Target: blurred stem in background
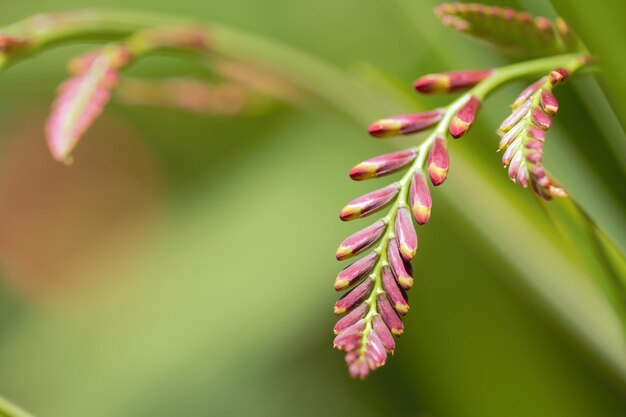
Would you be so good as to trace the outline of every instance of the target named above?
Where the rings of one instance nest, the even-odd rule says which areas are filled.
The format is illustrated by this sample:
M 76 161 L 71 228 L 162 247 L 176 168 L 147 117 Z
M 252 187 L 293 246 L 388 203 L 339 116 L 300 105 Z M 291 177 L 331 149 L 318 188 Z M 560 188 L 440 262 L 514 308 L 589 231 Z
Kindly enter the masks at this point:
M 467 176 L 463 189 L 450 190 L 444 195 L 473 223 L 477 225 L 482 232 L 519 271 L 531 287 L 535 288 L 580 338 L 620 376 L 621 381 L 626 380 L 626 364 L 623 337 L 607 305 L 606 299 L 589 283 L 612 272 L 619 280 L 604 279 L 598 284 L 609 296 L 620 317 L 623 313 L 623 300 L 615 286 L 623 277 L 623 267 L 615 267 L 622 259 L 620 252 L 605 234 L 611 237 L 612 230 L 598 231 L 602 250 L 587 252 L 593 254 L 593 261 L 587 262 L 577 256 L 580 246 L 576 244 L 574 249 L 560 247 L 545 236 L 551 233 L 540 229 L 530 221 L 530 214 L 507 200 L 508 194 L 498 195 L 488 186 L 477 194 L 470 191 L 475 180 L 490 185 L 493 172 L 487 172 L 463 150 L 457 154 L 459 165 Z M 223 26 L 211 25 L 207 27 L 212 36 L 214 53 L 232 57 L 241 57 L 259 62 L 309 91 L 327 100 L 362 124 L 366 124 L 374 118 L 383 114 L 403 111 L 402 103 L 395 101 L 392 95 L 298 51 Z M 65 14 L 58 20 L 42 15 L 5 28 L 5 33 L 34 38 L 36 42 L 14 57 L 5 56 L 0 62 L 1 67 L 55 45 L 76 40 L 102 40 L 117 39 L 145 27 L 186 23 L 190 21 L 173 17 L 140 13 L 86 11 Z M 501 206 L 488 209 L 508 211 L 512 217 L 509 225 L 492 219 L 481 203 L 480 193 L 487 194 Z M 536 60 L 538 73 L 550 68 L 555 62 Z M 28 415 L 6 406 L 6 415 L 18 417 Z M 569 226 L 562 226 L 565 235 L 582 236 Z M 598 253 L 613 266 L 610 271 L 596 257 Z M 517 76 L 534 75 L 534 70 L 525 69 Z M 536 242 L 536 245 L 524 245 L 516 242 L 518 236 L 524 236 L 519 242 Z M 583 216 L 593 230 L 598 230 L 593 221 Z M 500 233 L 506 225 L 509 231 L 508 237 Z M 583 237 L 585 244 L 593 245 L 593 241 Z M 572 218 L 571 213 L 565 212 L 565 218 Z M 579 244 L 582 240 L 567 238 Z M 585 268 L 578 269 L 580 263 L 585 264 Z
M 32 417 L 32 415 L 0 396 L 0 417 Z

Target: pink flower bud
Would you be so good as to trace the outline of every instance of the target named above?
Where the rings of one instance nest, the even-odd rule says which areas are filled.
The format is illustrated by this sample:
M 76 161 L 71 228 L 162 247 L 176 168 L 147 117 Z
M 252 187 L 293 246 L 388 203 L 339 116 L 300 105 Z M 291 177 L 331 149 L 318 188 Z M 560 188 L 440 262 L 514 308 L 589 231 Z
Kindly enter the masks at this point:
M 358 303 L 364 299 L 369 293 L 372 287 L 372 281 L 370 278 L 366 278 L 364 281 L 351 290 L 345 294 L 335 303 L 334 312 L 337 315 L 341 315 L 345 313 Z
M 432 202 L 430 191 L 425 179 L 423 172 L 417 172 L 413 178 L 410 189 L 410 196 L 412 211 L 415 218 L 418 224 L 422 225 L 428 222 L 431 214 Z
M 348 266 L 341 271 L 336 278 L 334 286 L 336 291 L 339 291 L 349 287 L 363 277 L 371 270 L 378 260 L 379 256 L 376 251 L 373 251 L 364 257 Z
M 400 207 L 397 213 L 395 222 L 396 240 L 398 244 L 400 252 L 403 258 L 409 261 L 414 257 L 418 246 L 418 241 L 415 229 L 413 225 L 409 210 L 405 207 Z
M 348 203 L 340 212 L 340 219 L 346 221 L 364 217 L 373 213 L 381 209 L 391 201 L 398 193 L 399 189 L 397 184 L 394 183 L 386 187 L 374 191 L 360 197 Z
M 552 23 L 547 18 L 539 16 L 535 18 L 535 25 L 538 30 L 538 32 L 541 36 L 545 38 L 549 36 L 553 35 L 553 30 Z
M 364 317 L 369 307 L 367 302 L 362 302 L 359 306 L 355 308 L 337 322 L 334 327 L 334 333 L 338 334 L 344 330 L 351 326 Z
M 379 294 L 377 297 L 377 304 L 378 310 L 386 325 L 391 330 L 392 334 L 396 336 L 400 336 L 403 332 L 404 327 L 402 321 L 392 306 L 385 294 Z
M 523 153 L 521 149 L 514 154 L 514 155 L 510 163 L 508 171 L 509 178 L 514 182 L 516 182 L 517 178 L 518 171 L 522 163 L 523 159 Z
M 540 151 L 543 149 L 543 142 L 539 140 L 531 139 L 529 139 L 524 142 L 524 146 L 528 149 Z M 536 128 L 539 130 L 541 129 Z
M 334 348 L 341 350 L 347 351 L 349 352 L 359 347 L 361 340 L 361 334 L 364 328 L 365 324 L 365 320 L 362 319 L 357 322 L 349 327 L 345 329 L 334 338 L 333 344 Z
M 523 165 L 518 169 L 517 176 L 517 181 L 522 187 L 526 188 L 528 185 L 529 177 L 529 173 L 527 167 Z
M 373 370 L 383 366 L 386 362 L 387 357 L 387 353 L 385 348 L 376 331 L 371 331 L 369 335 L 368 340 L 363 353 L 363 357 L 368 365 L 369 370 Z
M 446 93 L 469 88 L 477 84 L 481 81 L 493 74 L 493 70 L 481 70 L 479 71 L 465 71 L 431 74 L 420 77 L 414 84 L 414 88 L 419 92 L 424 94 L 437 93 Z
M 566 79 L 568 75 L 568 71 L 562 68 L 557 68 L 549 73 L 548 77 L 550 82 L 553 86 L 559 85 L 561 83 Z
M 531 126 L 527 126 L 527 132 L 528 136 L 541 142 L 545 142 L 546 133 L 545 131 L 538 127 L 534 125 L 529 125 Z
M 443 183 L 447 177 L 449 168 L 449 157 L 445 139 L 437 136 L 430 150 L 427 163 L 428 167 L 429 176 L 433 185 L 437 186 Z
M 385 230 L 387 225 L 383 220 L 379 220 L 370 226 L 355 233 L 346 238 L 340 245 L 336 252 L 336 256 L 337 260 L 343 260 L 355 255 L 366 249 L 376 242 L 381 237 Z
M 418 132 L 426 129 L 438 122 L 443 116 L 445 110 L 437 109 L 429 112 L 400 115 L 379 120 L 370 125 L 368 130 L 370 135 L 379 138 L 386 138 L 400 135 L 404 135 Z
M 416 148 L 412 148 L 406 150 L 390 153 L 372 158 L 362 162 L 351 169 L 349 175 L 354 180 L 362 180 L 379 177 L 390 174 L 399 170 L 414 160 L 416 156 Z
M 523 90 L 513 103 L 511 108 L 515 109 L 525 102 L 536 92 L 545 84 L 546 78 L 545 76 L 538 80 Z
M 513 157 L 517 151 L 518 151 L 521 146 L 522 141 L 519 137 L 513 141 L 509 146 L 504 153 L 502 157 L 502 162 L 504 167 L 508 167 Z
M 541 162 L 542 158 L 542 151 L 540 150 L 529 150 L 526 154 L 526 161 L 531 163 L 534 164 L 538 164 Z
M 558 110 L 558 102 L 550 90 L 544 89 L 541 93 L 540 102 L 541 106 L 545 112 L 550 116 L 554 117 Z
M 514 110 L 512 114 L 503 121 L 499 128 L 499 132 L 506 132 L 512 129 L 528 112 L 532 104 L 532 100 L 530 99 Z
M 380 339 L 385 349 L 393 354 L 395 347 L 395 341 L 393 336 L 391 332 L 380 315 L 375 315 L 372 320 L 373 329 L 376 333 Z
M 550 128 L 552 122 L 551 118 L 538 107 L 534 107 L 531 111 L 532 122 L 542 129 L 546 130 Z
M 464 135 L 469 129 L 473 123 L 476 115 L 480 107 L 481 103 L 480 99 L 472 95 L 463 107 L 459 111 L 450 124 L 449 129 L 451 136 L 457 139 Z
M 567 23 L 560 17 L 556 17 L 554 22 L 557 32 L 564 44 L 569 45 L 572 47 L 575 46 L 575 40 L 571 29 Z
M 407 314 L 409 310 L 409 306 L 407 301 L 403 293 L 397 283 L 389 266 L 385 266 L 382 270 L 382 284 L 384 289 L 390 300 L 393 307 L 398 313 L 403 315 Z
M 525 123 L 521 122 L 517 124 L 503 136 L 500 142 L 498 151 L 501 151 L 509 146 L 519 135 L 525 127 Z
M 363 379 L 369 374 L 370 370 L 368 365 L 364 358 L 359 355 L 357 351 L 353 353 L 357 353 L 354 360 L 349 364 L 349 373 L 352 378 L 356 378 Z
M 413 278 L 411 272 L 407 268 L 404 261 L 399 252 L 396 240 L 390 240 L 388 244 L 387 254 L 389 263 L 392 271 L 398 283 L 402 288 L 406 290 L 410 289 L 413 285 Z

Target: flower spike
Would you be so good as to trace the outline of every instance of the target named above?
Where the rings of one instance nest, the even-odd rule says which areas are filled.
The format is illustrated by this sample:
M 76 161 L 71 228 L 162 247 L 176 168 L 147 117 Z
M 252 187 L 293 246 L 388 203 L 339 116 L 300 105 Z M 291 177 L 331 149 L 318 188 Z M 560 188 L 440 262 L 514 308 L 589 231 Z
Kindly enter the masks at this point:
M 513 105 L 514 111 L 501 126 L 499 132 L 502 136 L 500 143 L 499 150 L 505 149 L 502 159 L 503 166 L 508 168 L 508 176 L 514 182 L 525 188 L 529 186 L 540 197 L 546 200 L 567 195 L 563 188 L 550 176 L 546 172 L 542 165 L 543 155 L 543 147 L 546 136 L 546 131 L 551 127 L 552 121 L 558 110 L 558 103 L 551 90 L 567 77 L 569 71 L 559 68 L 550 72 L 547 76 L 540 79 L 524 90 L 520 96 L 527 99 L 523 104 L 515 104 L 519 101 L 519 97 Z
M 576 42 L 570 29 L 561 18 L 557 18 L 554 23 L 544 17 L 537 17 L 525 12 L 519 12 L 509 8 L 468 3 L 446 3 L 435 8 L 435 13 L 444 25 L 490 44 L 511 55 L 524 56 L 542 56 L 562 54 L 576 49 Z
M 348 292 L 336 302 L 335 313 L 346 315 L 335 324 L 335 347 L 346 352 L 345 360 L 352 378 L 363 378 L 383 365 L 396 348 L 395 338 L 403 334 L 404 326 L 401 317 L 410 311 L 407 292 L 415 283 L 411 262 L 415 257 L 418 246 L 418 237 L 412 218 L 421 226 L 429 221 L 432 208 L 432 196 L 428 180 L 436 187 L 447 179 L 450 163 L 446 134 L 459 139 L 470 129 L 485 98 L 501 84 L 524 75 L 525 64 L 513 64 L 512 66 L 481 71 L 459 71 L 425 75 L 416 80 L 413 87 L 420 93 L 444 93 L 470 89 L 446 107 L 427 112 L 401 115 L 378 120 L 369 126 L 370 135 L 381 138 L 413 133 L 433 127 L 432 133 L 417 146 L 371 158 L 353 167 L 348 175 L 356 181 L 382 177 L 402 170 L 407 170 L 396 182 L 354 200 L 341 210 L 340 217 L 343 221 L 357 219 L 386 208 L 387 213 L 381 220 L 344 240 L 337 251 L 336 258 L 342 260 L 371 248 L 369 253 L 342 270 L 335 280 L 335 290 Z M 586 55 L 563 55 L 563 67 L 549 71 L 556 59 L 537 60 L 548 74 L 527 87 L 514 101 L 511 114 L 500 126 L 498 132 L 501 136 L 498 151 L 502 151 L 502 162 L 511 180 L 521 186 L 530 188 L 539 196 L 546 199 L 566 195 L 562 187 L 542 167 L 543 147 L 546 134 L 558 109 L 558 103 L 552 92 L 553 87 L 590 60 Z M 456 29 L 495 42 L 511 51 L 525 52 L 531 46 L 541 54 L 571 45 L 565 39 L 573 39 L 568 27 L 559 19 L 554 22 L 510 9 L 472 4 L 453 3 L 439 6 L 435 11 L 444 23 Z M 528 73 L 535 73 L 538 67 L 529 64 Z

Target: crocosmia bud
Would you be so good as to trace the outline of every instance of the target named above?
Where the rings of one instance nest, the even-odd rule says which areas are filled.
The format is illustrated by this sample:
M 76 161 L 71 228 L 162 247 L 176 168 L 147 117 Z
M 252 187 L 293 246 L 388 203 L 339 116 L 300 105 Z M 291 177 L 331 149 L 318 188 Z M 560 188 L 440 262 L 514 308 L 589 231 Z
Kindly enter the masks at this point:
M 452 92 L 469 88 L 477 84 L 481 81 L 493 74 L 493 70 L 483 70 L 479 71 L 467 71 L 449 72 L 425 75 L 414 82 L 414 88 L 421 93 L 427 94 L 436 93 L 445 93 Z

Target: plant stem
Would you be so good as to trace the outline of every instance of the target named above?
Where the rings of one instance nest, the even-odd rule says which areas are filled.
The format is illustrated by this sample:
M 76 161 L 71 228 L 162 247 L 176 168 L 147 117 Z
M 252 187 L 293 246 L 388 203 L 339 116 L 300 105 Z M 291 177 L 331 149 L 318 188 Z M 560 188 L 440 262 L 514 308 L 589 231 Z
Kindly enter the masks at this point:
M 0 417 L 34 417 L 29 413 L 27 412 L 0 396 Z

